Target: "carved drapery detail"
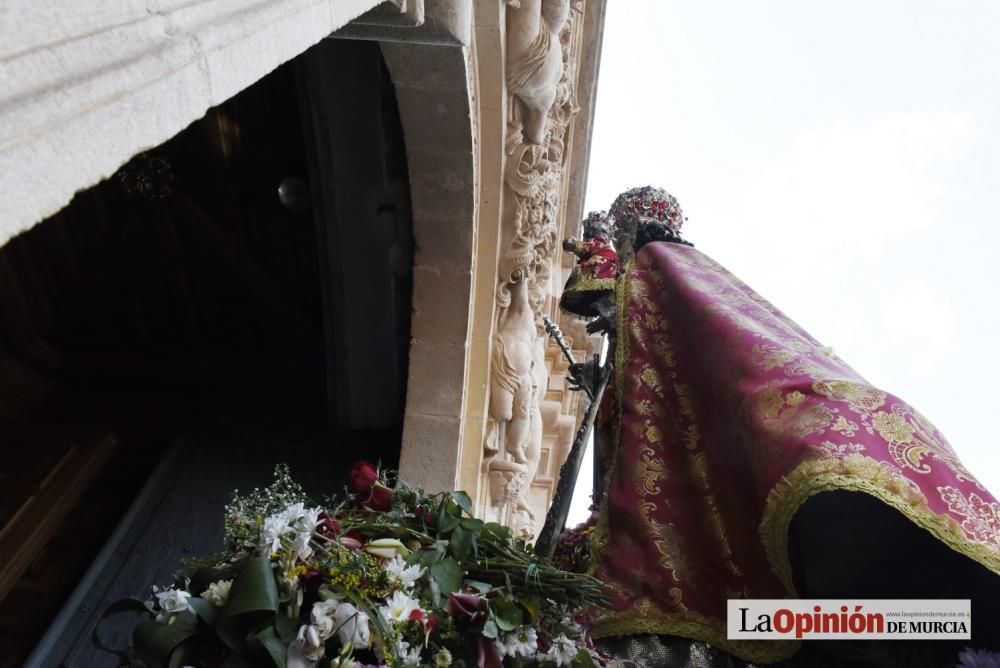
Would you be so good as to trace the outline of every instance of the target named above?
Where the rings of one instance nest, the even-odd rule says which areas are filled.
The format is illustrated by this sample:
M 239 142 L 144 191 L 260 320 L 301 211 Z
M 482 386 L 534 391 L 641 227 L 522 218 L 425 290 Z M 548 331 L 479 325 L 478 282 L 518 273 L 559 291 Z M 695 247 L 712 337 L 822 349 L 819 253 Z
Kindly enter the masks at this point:
M 572 122 L 577 110 L 575 91 L 577 33 L 583 16 L 568 0 L 509 0 L 506 12 L 506 71 L 508 114 L 505 141 L 502 250 L 499 258 L 490 380 L 489 421 L 484 447 L 485 502 L 491 518 L 513 527 L 521 537 L 532 539 L 541 525 L 540 506 L 531 502 L 532 489 L 544 475 L 546 486 L 551 489 L 559 465 L 574 431 L 578 398 L 561 391 L 561 376 L 566 369 L 555 347 L 548 344 L 540 319 L 543 312 L 551 312 L 563 280 L 558 241 L 562 236 L 562 200 Z

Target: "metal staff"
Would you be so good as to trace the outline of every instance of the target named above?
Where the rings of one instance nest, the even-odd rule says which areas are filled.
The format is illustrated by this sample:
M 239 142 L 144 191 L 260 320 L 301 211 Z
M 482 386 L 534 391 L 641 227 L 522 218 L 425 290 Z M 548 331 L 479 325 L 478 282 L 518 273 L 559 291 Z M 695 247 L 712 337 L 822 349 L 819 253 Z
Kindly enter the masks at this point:
M 569 453 L 560 470 L 559 479 L 552 503 L 546 516 L 545 524 L 536 542 L 536 553 L 546 558 L 552 558 L 567 519 L 574 490 L 582 463 L 588 438 L 593 427 L 602 397 L 612 374 L 612 367 L 610 363 L 601 368 L 601 376 L 596 387 L 595 397 L 588 407 Z
M 546 332 L 558 345 L 572 368 L 576 368 L 576 362 L 572 352 L 567 345 L 560 328 L 547 315 L 543 315 L 542 318 Z M 595 395 L 589 386 L 578 374 L 571 371 L 571 373 L 577 381 L 592 403 Z

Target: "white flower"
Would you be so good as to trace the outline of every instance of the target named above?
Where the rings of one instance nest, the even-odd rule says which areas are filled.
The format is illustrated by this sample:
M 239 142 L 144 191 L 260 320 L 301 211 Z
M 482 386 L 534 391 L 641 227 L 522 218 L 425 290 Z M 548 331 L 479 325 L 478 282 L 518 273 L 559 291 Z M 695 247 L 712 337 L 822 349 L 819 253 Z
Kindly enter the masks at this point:
M 216 607 L 221 607 L 226 604 L 233 581 L 232 579 L 229 580 L 222 580 L 211 583 L 207 589 L 202 593 L 202 597 Z
M 310 620 L 319 633 L 322 639 L 326 641 L 335 631 L 334 612 L 340 601 L 334 600 L 332 601 L 320 601 L 313 604 L 310 615 Z
M 506 655 L 513 657 L 532 658 L 537 652 L 537 634 L 534 628 L 528 627 L 522 627 L 514 631 L 506 634 L 503 641 Z
M 192 595 L 188 592 L 183 590 L 169 589 L 155 594 L 160 607 L 166 614 L 174 614 L 189 610 L 188 598 Z
M 411 649 L 408 642 L 401 639 L 397 639 L 395 647 L 396 654 L 404 666 L 420 666 L 420 648 L 418 647 Z
M 312 556 L 313 550 L 310 543 L 312 536 L 311 532 L 309 533 L 304 532 L 300 533 L 297 533 L 293 541 L 292 548 L 298 559 L 305 560 Z
M 381 538 L 375 540 L 369 541 L 364 548 L 365 552 L 384 559 L 390 559 L 401 554 L 405 556 L 409 551 L 398 539 L 390 538 Z
M 286 653 L 286 668 L 315 668 L 318 662 L 324 655 L 324 646 L 317 629 L 313 626 L 303 625 L 299 630 L 296 638 L 289 646 Z
M 417 564 L 407 567 L 405 562 L 399 555 L 395 555 L 391 560 L 386 563 L 384 567 L 387 572 L 401 582 L 406 589 L 412 589 L 419 578 L 422 577 L 426 569 L 421 567 Z
M 396 590 L 391 597 L 386 599 L 386 605 L 379 608 L 380 615 L 387 621 L 391 623 L 402 623 L 408 621 L 412 612 L 419 609 L 419 604 L 417 600 L 411 598 L 401 591 Z
M 293 571 L 289 571 L 281 574 L 277 579 L 277 581 L 282 591 L 290 595 L 301 593 L 301 582 L 299 576 Z
M 319 516 L 324 510 L 319 507 L 314 508 L 307 508 L 303 510 L 303 514 L 295 520 L 295 527 L 298 532 L 307 532 L 311 534 L 319 523 Z
M 446 668 L 450 667 L 454 659 L 448 649 L 443 648 L 435 654 L 434 663 L 435 668 Z
M 337 634 L 342 645 L 350 644 L 355 648 L 367 648 L 370 644 L 369 617 L 350 603 L 345 602 L 338 605 L 334 613 L 334 620 L 337 626 Z
M 259 546 L 262 551 L 277 552 L 281 546 L 280 537 L 292 531 L 283 515 L 273 515 L 265 518 L 261 531 Z
M 300 518 L 304 516 L 305 512 L 304 503 L 298 502 L 299 503 L 289 504 L 281 515 L 285 521 L 286 524 L 293 524 Z
M 544 657 L 555 661 L 558 666 L 570 666 L 577 653 L 577 649 L 573 641 L 568 638 L 565 635 L 561 634 L 553 640 L 550 648 Z
M 330 664 L 330 668 L 362 668 L 362 664 L 360 664 L 351 657 L 345 657 L 342 661 L 339 657 L 332 660 Z

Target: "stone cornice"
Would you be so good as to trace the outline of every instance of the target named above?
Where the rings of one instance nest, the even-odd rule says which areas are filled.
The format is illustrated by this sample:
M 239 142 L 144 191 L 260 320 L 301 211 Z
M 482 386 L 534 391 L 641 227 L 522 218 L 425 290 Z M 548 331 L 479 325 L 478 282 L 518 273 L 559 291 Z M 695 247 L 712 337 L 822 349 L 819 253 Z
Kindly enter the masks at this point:
M 66 205 L 75 193 L 108 176 L 137 152 L 158 145 L 204 114 L 208 108 L 222 102 L 377 4 L 378 0 L 186 0 L 118 0 L 87 11 L 73 11 L 55 0 L 17 1 L 0 13 L 0 78 L 4 83 L 0 105 L 0 186 L 5 194 L 0 206 L 0 244 Z

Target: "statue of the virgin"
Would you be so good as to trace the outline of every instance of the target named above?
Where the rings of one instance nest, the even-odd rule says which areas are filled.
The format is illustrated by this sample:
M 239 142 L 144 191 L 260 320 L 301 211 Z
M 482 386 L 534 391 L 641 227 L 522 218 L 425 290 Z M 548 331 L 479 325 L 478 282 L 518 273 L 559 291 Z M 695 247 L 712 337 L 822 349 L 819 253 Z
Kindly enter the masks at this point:
M 726 269 L 681 238 L 684 217 L 677 200 L 659 188 L 632 189 L 617 198 L 607 214 L 617 252 L 618 276 L 599 298 L 613 299 L 615 370 L 613 397 L 602 408 L 608 439 L 598 439 L 604 479 L 592 549 L 595 573 L 614 587 L 615 611 L 597 622 L 593 632 L 614 654 L 644 666 L 729 666 L 782 662 L 787 666 L 952 665 L 962 644 L 998 650 L 1000 630 L 1000 504 L 963 465 L 936 427 L 901 398 L 876 387 Z M 973 599 L 972 642 L 819 642 L 736 640 L 726 637 L 727 599 Z

